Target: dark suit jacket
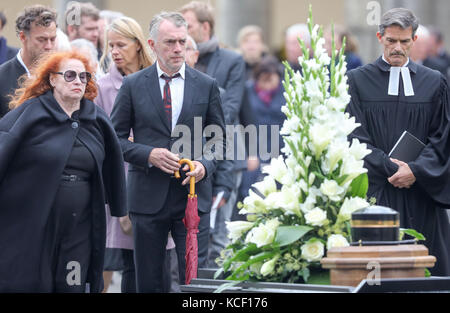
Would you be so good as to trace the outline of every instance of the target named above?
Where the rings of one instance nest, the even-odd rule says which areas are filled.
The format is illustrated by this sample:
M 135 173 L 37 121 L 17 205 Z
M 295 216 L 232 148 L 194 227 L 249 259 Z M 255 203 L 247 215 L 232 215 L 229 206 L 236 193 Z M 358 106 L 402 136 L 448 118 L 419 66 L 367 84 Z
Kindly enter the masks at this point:
M 171 177 L 158 168 L 148 166 L 148 159 L 151 152 L 154 148 L 165 148 L 169 150 L 175 145 L 179 145 L 181 139 L 187 146 L 181 156 L 200 161 L 204 165 L 207 174 L 205 178 L 196 185 L 200 211 L 209 212 L 211 205 L 212 191 L 211 178 L 216 169 L 217 161 L 214 155 L 202 152 L 207 139 L 194 130 L 194 117 L 201 117 L 201 132 L 209 125 L 218 125 L 224 133 L 224 120 L 219 91 L 216 81 L 198 71 L 186 66 L 184 102 L 177 126 L 187 127 L 192 135 L 186 140 L 182 135 L 172 136 L 164 110 L 157 72 L 156 63 L 155 65 L 126 77 L 117 96 L 111 116 L 112 121 L 121 143 L 125 161 L 129 163 L 128 183 L 128 207 L 130 212 L 145 214 L 156 214 L 162 209 L 168 193 Z M 225 146 L 225 135 L 220 138 L 215 137 L 210 143 L 216 143 L 218 149 Z M 130 130 L 133 130 L 134 142 L 129 141 Z M 195 149 L 195 143 L 200 144 L 201 149 Z M 197 135 L 201 135 L 199 139 L 193 137 Z M 181 203 L 181 207 L 185 207 L 185 203 Z M 186 197 L 188 193 L 186 185 Z
M 10 101 L 9 95 L 13 94 L 15 90 L 18 86 L 18 80 L 20 76 L 26 74 L 26 70 L 20 63 L 16 57 L 14 57 L 0 66 L 0 118 L 2 118 L 9 110 L 8 106 Z

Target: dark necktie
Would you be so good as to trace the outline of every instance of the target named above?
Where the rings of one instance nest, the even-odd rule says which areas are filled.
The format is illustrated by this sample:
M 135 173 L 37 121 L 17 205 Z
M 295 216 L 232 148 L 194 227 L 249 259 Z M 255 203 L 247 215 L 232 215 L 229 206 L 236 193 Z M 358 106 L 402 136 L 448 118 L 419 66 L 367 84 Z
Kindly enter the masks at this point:
M 165 74 L 162 74 L 161 77 L 166 82 L 164 87 L 163 102 L 165 112 L 169 123 L 170 129 L 172 129 L 172 101 L 171 96 L 170 83 L 172 80 L 181 76 L 180 73 L 178 73 L 171 77 L 170 77 Z

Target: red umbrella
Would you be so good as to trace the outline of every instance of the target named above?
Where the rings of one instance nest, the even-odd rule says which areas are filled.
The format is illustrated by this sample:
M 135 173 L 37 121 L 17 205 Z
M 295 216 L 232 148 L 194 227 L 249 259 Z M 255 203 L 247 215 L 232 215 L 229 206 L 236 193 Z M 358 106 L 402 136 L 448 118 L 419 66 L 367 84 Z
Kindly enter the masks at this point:
M 197 278 L 198 260 L 198 247 L 197 236 L 200 219 L 198 215 L 198 209 L 197 196 L 195 193 L 195 177 L 190 177 L 190 192 L 188 196 L 187 206 L 185 211 L 185 215 L 183 222 L 187 230 L 186 245 L 186 253 L 185 257 L 186 263 L 186 285 L 189 285 L 192 279 Z M 195 170 L 195 166 L 190 160 L 184 159 L 179 161 L 181 165 L 188 164 L 190 168 L 190 172 Z M 178 171 L 174 174 L 177 178 L 181 178 Z

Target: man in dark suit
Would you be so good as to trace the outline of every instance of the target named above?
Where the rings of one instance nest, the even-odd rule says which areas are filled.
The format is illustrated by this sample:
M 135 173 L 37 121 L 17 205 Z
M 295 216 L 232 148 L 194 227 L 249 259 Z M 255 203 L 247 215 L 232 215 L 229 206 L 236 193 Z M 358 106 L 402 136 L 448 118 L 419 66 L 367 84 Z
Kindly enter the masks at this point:
M 19 49 L 11 47 L 7 45 L 7 41 L 5 37 L 0 36 L 0 65 L 13 58 L 17 55 Z M 0 33 L 1 33 L 7 22 L 7 21 L 6 17 L 3 12 L 0 11 Z
M 218 84 L 222 91 L 222 104 L 226 125 L 239 125 L 239 114 L 241 109 L 245 86 L 246 74 L 245 63 L 242 57 L 233 51 L 221 48 L 218 40 L 214 33 L 215 20 L 212 8 L 209 4 L 198 1 L 193 1 L 183 6 L 180 10 L 188 23 L 190 36 L 196 41 L 200 53 L 196 68 L 217 80 Z M 227 246 L 227 232 L 225 222 L 230 221 L 237 196 L 237 191 L 241 181 L 242 173 L 246 166 L 243 135 L 238 132 L 229 132 L 227 136 L 229 144 L 234 139 L 234 146 L 228 145 L 230 151 L 227 155 L 227 160 L 221 161 L 218 166 L 216 178 L 213 184 L 214 188 L 213 194 L 216 198 L 221 191 L 225 191 L 217 212 L 215 226 L 210 235 L 209 255 L 208 262 L 199 262 L 201 266 L 217 267 L 215 260 L 219 255 L 221 250 Z M 208 253 L 204 245 L 199 251 L 200 261 L 205 261 Z M 232 186 L 232 192 L 227 192 L 227 186 Z M 200 229 L 200 238 L 202 233 L 203 229 Z M 227 175 L 231 170 L 231 175 Z
M 22 44 L 21 49 L 17 56 L 10 60 L 0 66 L 0 119 L 9 111 L 8 105 L 10 100 L 9 95 L 13 94 L 19 84 L 18 80 L 20 76 L 26 74 L 30 75 L 30 68 L 42 55 L 55 49 L 56 43 L 56 32 L 57 26 L 56 22 L 57 16 L 56 12 L 52 9 L 41 5 L 36 5 L 28 7 L 20 14 L 16 20 L 16 32 Z
M 178 13 L 161 13 L 154 17 L 151 23 L 149 44 L 157 57 L 157 63 L 150 67 L 125 78 L 116 100 L 111 117 L 122 146 L 125 161 L 130 163 L 128 177 L 128 205 L 133 228 L 137 288 L 137 292 L 164 292 L 162 285 L 165 250 L 169 230 L 175 242 L 178 259 L 180 283 L 185 284 L 185 247 L 186 231 L 182 221 L 186 205 L 188 192 L 187 185 L 190 177 L 195 177 L 198 198 L 199 216 L 208 215 L 211 206 L 212 192 L 211 178 L 215 171 L 217 163 L 215 152 L 223 153 L 224 143 L 224 119 L 221 107 L 219 88 L 213 79 L 185 65 L 187 25 L 182 15 Z M 187 174 L 182 184 L 173 177 L 174 171 L 180 170 L 179 160 L 182 156 L 194 160 L 195 170 Z M 207 126 L 214 128 L 215 136 L 209 141 L 201 135 Z M 133 130 L 134 142 L 128 140 L 131 130 Z M 208 147 L 216 147 L 215 151 L 209 151 Z

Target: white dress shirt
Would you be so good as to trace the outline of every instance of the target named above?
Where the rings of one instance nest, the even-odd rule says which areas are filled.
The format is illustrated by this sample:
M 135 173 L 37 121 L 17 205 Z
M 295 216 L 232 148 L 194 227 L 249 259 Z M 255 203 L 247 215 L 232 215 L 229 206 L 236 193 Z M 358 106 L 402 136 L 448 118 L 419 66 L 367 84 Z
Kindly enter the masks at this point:
M 32 76 L 31 75 L 29 70 L 23 61 L 22 56 L 21 58 L 21 53 L 22 49 L 20 49 L 17 55 L 17 58 L 20 64 L 23 66 L 27 73 L 28 77 Z
M 173 131 L 178 121 L 182 108 L 184 99 L 185 77 L 185 65 L 184 63 L 178 72 L 182 76 L 173 79 L 169 84 L 170 86 L 172 106 L 172 131 Z M 164 88 L 166 81 L 160 76 L 164 74 L 169 77 L 171 76 L 161 70 L 161 69 L 157 61 L 157 71 L 159 79 L 159 83 L 161 92 L 161 97 L 164 98 Z

